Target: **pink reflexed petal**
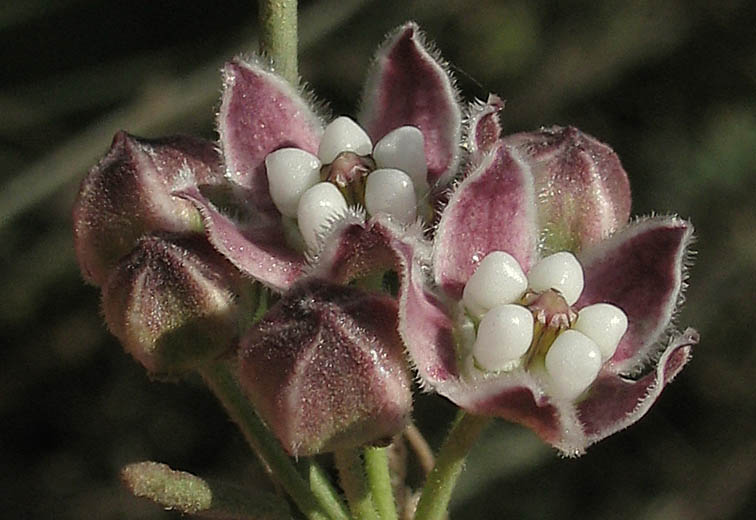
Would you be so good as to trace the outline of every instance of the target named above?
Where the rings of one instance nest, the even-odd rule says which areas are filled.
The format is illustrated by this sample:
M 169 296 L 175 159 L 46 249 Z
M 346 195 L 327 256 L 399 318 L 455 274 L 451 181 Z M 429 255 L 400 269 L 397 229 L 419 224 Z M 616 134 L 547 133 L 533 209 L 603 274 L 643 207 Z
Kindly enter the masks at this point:
M 461 112 L 453 82 L 436 53 L 429 51 L 417 24 L 410 22 L 396 30 L 379 49 L 368 76 L 363 94 L 363 104 L 359 119 L 375 144 L 392 129 L 407 125 L 417 126 L 424 134 L 429 185 L 442 188 L 448 184 L 455 174 L 459 162 L 461 133 Z
M 347 283 L 356 278 L 366 276 L 377 271 L 383 271 L 393 268 L 395 264 L 394 254 L 390 245 L 392 233 L 398 232 L 382 223 L 379 216 L 366 222 L 363 216 L 353 213 L 348 213 L 338 220 L 328 229 L 320 250 L 312 260 L 310 275 L 337 283 Z
M 588 437 L 588 444 L 594 443 L 638 421 L 658 398 L 665 386 L 676 376 L 691 357 L 692 346 L 698 342 L 698 333 L 692 329 L 688 329 L 682 334 L 673 337 L 660 359 L 654 371 L 636 381 L 626 380 L 608 371 L 604 371 L 593 385 L 587 398 L 578 405 L 579 416 Z
M 269 195 L 264 163 L 265 157 L 274 150 L 284 147 L 297 147 L 316 155 L 323 126 L 322 122 L 296 88 L 257 62 L 248 62 L 238 58 L 224 66 L 224 89 L 218 119 L 218 131 L 220 135 L 220 143 L 229 177 L 235 182 L 251 190 L 251 200 L 259 210 L 275 211 Z
M 565 241 L 559 247 L 577 251 L 585 246 L 598 242 L 626 225 L 630 215 L 631 202 L 629 181 L 618 157 L 610 147 L 575 128 L 554 126 L 534 132 L 519 133 L 502 138 L 503 142 L 516 149 L 527 164 L 531 165 L 539 213 L 539 227 L 547 233 Z
M 595 303 L 604 302 L 613 304 L 621 308 L 628 317 L 628 329 L 609 364 L 610 369 L 616 373 L 630 373 L 655 354 L 654 348 L 662 335 L 669 325 L 684 288 L 684 270 L 687 250 L 693 230 L 689 223 L 676 217 L 657 217 L 634 223 L 605 241 L 587 250 L 579 257 L 585 272 L 585 288 L 576 306 L 580 308 Z
M 443 213 L 437 230 L 434 248 L 434 274 L 436 283 L 455 299 L 461 299 L 462 289 L 480 261 L 490 252 L 499 250 L 507 252 L 516 258 L 526 273 L 535 260 L 537 236 L 535 225 L 536 218 L 532 182 L 529 170 L 509 147 L 500 145 L 495 152 L 487 155 L 483 163 L 459 185 Z
M 550 400 L 530 373 L 522 369 L 513 372 L 469 382 L 461 381 L 444 385 L 438 391 L 469 412 L 481 415 L 497 417 L 521 424 L 533 430 L 541 439 L 555 447 L 568 456 L 576 456 L 582 454 L 586 445 L 585 437 L 578 422 L 574 407 L 571 403 Z
M 466 145 L 469 155 L 469 164 L 478 165 L 486 154 L 493 150 L 497 143 L 501 134 L 501 129 L 499 113 L 503 110 L 505 103 L 496 94 L 489 94 L 488 100 L 484 103 L 481 101 L 477 101 L 469 106 L 466 121 Z
M 223 214 L 196 188 L 190 188 L 177 193 L 176 195 L 190 201 L 201 213 L 208 238 L 214 248 L 239 269 L 264 284 L 276 290 L 285 290 L 301 275 L 305 265 L 304 255 L 286 246 L 283 229 L 279 219 L 260 215 L 253 216 L 248 222 L 240 223 Z

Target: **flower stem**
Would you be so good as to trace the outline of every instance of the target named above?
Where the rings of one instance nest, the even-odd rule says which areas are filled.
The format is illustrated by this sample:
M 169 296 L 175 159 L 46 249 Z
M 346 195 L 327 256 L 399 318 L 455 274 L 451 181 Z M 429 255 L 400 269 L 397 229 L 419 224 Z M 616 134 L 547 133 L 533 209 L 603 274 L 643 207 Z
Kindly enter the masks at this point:
M 343 502 L 328 477 L 317 463 L 310 459 L 309 464 L 309 476 L 310 488 L 320 504 L 333 520 L 350 520 L 350 516 Z
M 367 447 L 364 451 L 365 467 L 369 486 L 371 490 L 374 503 L 381 520 L 397 520 L 397 513 L 393 495 L 387 450 L 386 448 L 378 447 Z
M 335 462 L 338 469 L 341 486 L 345 493 L 353 517 L 358 520 L 379 520 L 366 479 L 360 454 L 358 448 L 348 448 L 350 449 L 339 450 L 334 453 Z
M 438 454 L 435 466 L 428 477 L 416 510 L 415 520 L 441 520 L 445 516 L 454 486 L 463 468 L 465 457 L 485 426 L 490 422 L 490 418 L 468 414 L 461 410 L 453 424 L 452 428 Z
M 259 0 L 260 51 L 272 59 L 278 73 L 293 85 L 298 84 L 297 47 L 298 43 L 297 22 L 297 0 Z
M 208 386 L 225 407 L 230 417 L 237 423 L 252 448 L 309 520 L 327 520 L 331 517 L 324 512 L 323 504 L 318 502 L 306 482 L 294 466 L 291 460 L 259 418 L 238 384 L 232 370 L 227 363 L 222 361 L 200 368 L 200 373 Z

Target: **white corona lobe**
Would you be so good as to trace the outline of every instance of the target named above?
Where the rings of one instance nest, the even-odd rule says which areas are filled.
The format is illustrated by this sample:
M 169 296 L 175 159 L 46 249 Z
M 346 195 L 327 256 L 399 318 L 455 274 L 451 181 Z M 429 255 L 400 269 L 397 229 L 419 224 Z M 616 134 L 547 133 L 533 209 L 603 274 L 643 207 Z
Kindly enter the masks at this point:
M 320 232 L 332 218 L 343 213 L 347 210 L 347 204 L 345 198 L 334 184 L 327 182 L 320 182 L 307 190 L 300 199 L 297 212 L 298 226 L 304 240 L 310 249 L 315 249 L 318 244 L 318 236 Z
M 579 312 L 577 321 L 573 328 L 587 336 L 597 344 L 601 351 L 603 361 L 610 359 L 614 354 L 621 339 L 627 330 L 628 326 L 628 320 L 626 315 L 619 307 L 606 303 L 598 303 L 583 308 Z
M 556 289 L 561 293 L 568 305 L 573 305 L 579 298 L 584 288 L 584 277 L 582 267 L 574 255 L 566 251 L 562 251 L 544 258 L 534 265 L 528 274 L 529 287 L 538 293 L 551 289 Z
M 350 117 L 342 116 L 337 118 L 327 125 L 322 136 L 318 151 L 318 157 L 323 164 L 330 164 L 341 152 L 350 151 L 362 156 L 371 154 L 372 148 L 372 144 L 370 139 L 366 132 L 355 122 Z
M 533 339 L 533 317 L 531 312 L 523 306 L 510 304 L 495 307 L 485 314 L 479 325 L 477 335 L 472 352 L 477 364 L 486 371 L 493 371 L 504 370 L 526 353 Z
M 279 211 L 284 215 L 290 217 L 296 217 L 300 197 L 308 189 L 320 181 L 320 170 L 321 164 L 317 157 L 303 150 L 296 148 L 282 148 L 267 155 L 265 159 L 266 170 L 271 198 Z
M 427 189 L 427 165 L 424 147 L 424 136 L 418 128 L 413 126 L 402 126 L 391 131 L 378 141 L 373 151 L 373 157 L 378 168 L 394 168 L 404 171 L 411 178 L 416 190 L 421 191 Z
M 406 173 L 397 169 L 384 168 L 375 170 L 367 176 L 365 191 L 365 207 L 369 214 L 374 215 L 382 212 L 388 214 L 393 218 L 404 224 L 412 223 L 416 217 L 416 199 L 412 181 Z
M 496 306 L 515 302 L 522 296 L 528 285 L 528 280 L 516 259 L 508 253 L 501 251 L 495 251 L 488 254 L 479 264 L 476 270 L 467 282 L 463 291 L 463 301 L 468 310 L 474 315 L 479 316 Z
M 596 343 L 582 333 L 575 330 L 569 329 L 560 334 L 552 344 L 545 357 L 545 368 L 549 378 L 550 393 L 557 398 L 574 399 L 584 392 L 595 380 L 602 366 L 602 358 L 600 349 Z

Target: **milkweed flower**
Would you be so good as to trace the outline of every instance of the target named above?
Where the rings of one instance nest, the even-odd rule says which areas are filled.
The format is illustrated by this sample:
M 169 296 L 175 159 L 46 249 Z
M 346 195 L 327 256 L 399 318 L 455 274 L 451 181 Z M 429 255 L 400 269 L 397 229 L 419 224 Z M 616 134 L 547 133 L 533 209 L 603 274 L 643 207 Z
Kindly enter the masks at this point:
M 692 328 L 679 333 L 670 326 L 682 297 L 692 226 L 676 216 L 639 218 L 628 223 L 631 199 L 626 175 L 612 149 L 575 129 L 556 127 L 500 138 L 495 106 L 480 104 L 477 125 L 469 132 L 475 164 L 454 190 L 437 226 L 432 247 L 413 240 L 394 241 L 394 249 L 402 260 L 400 295 L 400 331 L 423 384 L 471 413 L 504 418 L 521 423 L 567 455 L 580 455 L 589 445 L 639 420 L 688 360 L 698 336 Z

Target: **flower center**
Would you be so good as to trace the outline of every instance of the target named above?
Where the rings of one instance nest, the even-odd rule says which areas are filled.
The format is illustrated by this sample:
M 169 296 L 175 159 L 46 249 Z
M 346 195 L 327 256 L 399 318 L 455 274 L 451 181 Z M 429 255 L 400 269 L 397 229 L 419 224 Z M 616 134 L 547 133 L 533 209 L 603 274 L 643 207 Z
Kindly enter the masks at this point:
M 544 381 L 551 395 L 559 398 L 574 399 L 580 396 L 596 379 L 604 363 L 612 357 L 627 328 L 627 317 L 621 309 L 608 303 L 599 303 L 576 310 L 574 306 L 582 292 L 585 283 L 582 266 L 572 253 L 564 251 L 542 258 L 526 275 L 515 258 L 501 250 L 489 254 L 482 260 L 464 288 L 463 301 L 467 313 L 473 323 L 477 322 L 477 330 L 469 352 L 475 368 L 486 373 L 496 373 L 522 367 L 538 374 Z
M 427 165 L 425 157 L 423 135 L 418 128 L 410 126 L 400 127 L 388 133 L 374 147 L 367 133 L 349 117 L 338 117 L 325 128 L 316 156 L 297 148 L 283 148 L 270 153 L 265 160 L 269 188 L 272 200 L 285 219 L 295 220 L 297 228 L 307 247 L 316 250 L 332 222 L 346 212 L 349 206 L 362 206 L 370 216 L 383 213 L 403 224 L 408 224 L 416 220 L 418 203 L 427 193 Z

